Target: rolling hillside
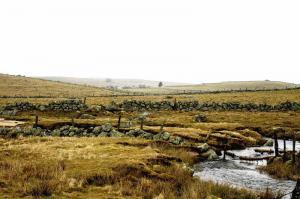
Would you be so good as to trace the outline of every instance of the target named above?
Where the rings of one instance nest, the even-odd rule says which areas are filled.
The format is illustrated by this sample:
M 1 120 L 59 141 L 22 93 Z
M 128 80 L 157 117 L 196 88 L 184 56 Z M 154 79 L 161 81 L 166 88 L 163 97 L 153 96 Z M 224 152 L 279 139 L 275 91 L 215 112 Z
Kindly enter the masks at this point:
M 160 94 L 164 95 L 169 94 L 174 94 L 186 92 L 209 91 L 247 90 L 259 90 L 280 89 L 300 87 L 299 85 L 290 83 L 271 81 L 256 81 L 234 82 L 208 83 L 209 84 L 191 85 L 163 86 L 162 88 L 155 87 L 149 88 L 142 88 L 122 89 L 118 91 L 113 91 L 108 89 L 90 86 L 60 82 L 27 77 L 2 74 L 0 74 L 0 96 L 21 97 L 55 97 L 59 98 L 70 97 L 99 96 L 111 95 L 136 94 L 144 93 L 147 94 Z
M 251 90 L 268 90 L 294 88 L 300 87 L 300 85 L 290 83 L 275 81 L 233 81 L 231 82 L 209 83 L 204 84 L 192 85 L 185 85 L 169 86 L 165 86 L 161 88 L 145 88 L 123 89 L 129 92 L 143 93 L 162 94 L 170 94 L 196 92 L 205 92 L 224 91 L 228 91 Z
M 106 89 L 88 86 L 72 84 L 58 82 L 34 78 L 30 78 L 22 76 L 17 76 L 2 74 L 0 74 L 0 96 L 4 96 L 27 97 L 39 96 L 50 97 L 76 97 L 91 96 L 106 95 L 117 94 L 114 92 Z
M 49 80 L 56 81 L 71 83 L 101 87 L 116 87 L 120 89 L 124 87 L 130 87 L 134 88 L 145 87 L 158 87 L 159 81 L 146 80 L 140 79 L 125 79 L 97 78 L 85 78 L 67 77 L 52 76 L 48 77 L 39 77 L 37 78 Z M 168 86 L 174 86 L 187 85 L 186 83 L 168 82 L 163 82 L 163 85 Z
M 266 80 L 264 81 L 232 81 L 216 83 L 211 83 L 195 85 L 191 85 L 179 86 L 171 87 L 169 88 L 176 89 L 193 90 L 212 91 L 233 90 L 263 90 L 282 89 L 299 87 L 300 85 L 295 84 L 291 83 L 276 81 L 272 81 Z

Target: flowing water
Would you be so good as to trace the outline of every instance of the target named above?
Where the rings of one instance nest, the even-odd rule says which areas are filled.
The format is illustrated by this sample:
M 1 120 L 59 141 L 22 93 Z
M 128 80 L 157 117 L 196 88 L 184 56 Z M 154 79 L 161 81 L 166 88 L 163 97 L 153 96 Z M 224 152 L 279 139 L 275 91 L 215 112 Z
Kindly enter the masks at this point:
M 297 182 L 289 180 L 280 180 L 271 178 L 269 175 L 260 172 L 256 170 L 257 166 L 266 165 L 266 161 L 261 161 L 249 162 L 243 161 L 236 159 L 231 158 L 227 156 L 225 161 L 220 160 L 218 161 L 211 161 L 203 162 L 195 166 L 195 176 L 201 177 L 201 179 L 207 180 L 211 180 L 215 182 L 222 183 L 227 183 L 236 187 L 248 188 L 253 190 L 264 191 L 268 188 L 276 192 L 279 191 L 284 194 L 289 194 L 282 198 L 288 199 L 291 198 L 290 191 L 291 193 L 294 188 Z M 272 147 L 252 147 L 242 150 L 235 150 L 229 151 L 238 156 L 258 157 L 262 157 L 268 154 L 263 154 L 257 153 L 253 150 L 260 148 L 261 149 L 275 149 Z M 292 141 L 286 141 L 287 150 L 292 150 Z M 279 149 L 283 149 L 283 140 L 278 140 L 279 145 Z M 300 152 L 300 143 L 296 141 L 296 150 Z

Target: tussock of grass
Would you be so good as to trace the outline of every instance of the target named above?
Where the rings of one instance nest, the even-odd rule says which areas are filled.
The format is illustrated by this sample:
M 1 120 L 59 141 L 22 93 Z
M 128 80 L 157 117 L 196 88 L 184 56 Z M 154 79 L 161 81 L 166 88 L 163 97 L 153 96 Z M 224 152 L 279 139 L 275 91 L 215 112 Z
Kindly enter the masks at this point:
M 262 138 L 262 135 L 258 133 L 255 131 L 247 129 L 242 129 L 244 130 L 238 130 L 238 132 L 242 135 L 247 137 L 251 137 L 255 139 L 257 139 L 257 140 Z
M 244 198 L 251 199 L 258 198 L 258 196 L 253 194 L 248 190 L 242 189 L 236 189 L 231 187 L 227 185 L 217 184 L 210 182 L 201 181 L 197 181 L 190 187 L 186 187 L 186 190 L 184 190 L 184 197 L 182 197 L 186 199 L 190 198 L 194 199 L 201 198 L 206 198 L 209 196 L 217 196 L 218 198 L 235 199 Z
M 285 179 L 296 180 L 300 177 L 300 169 L 296 166 L 282 162 L 272 162 L 272 163 L 265 166 L 260 167 L 260 170 L 269 174 L 274 177 L 281 179 Z
M 21 161 L 15 160 L 3 161 L 3 159 L 0 163 L 0 167 L 2 171 L 0 173 L 1 179 L 5 180 L 6 187 L 15 189 L 15 194 L 25 195 L 23 196 L 30 195 L 35 197 L 42 196 L 49 196 L 61 190 L 62 186 L 61 182 L 64 181 L 63 171 L 64 169 L 64 163 L 59 161 L 48 161 L 46 160 L 42 162 L 28 161 Z

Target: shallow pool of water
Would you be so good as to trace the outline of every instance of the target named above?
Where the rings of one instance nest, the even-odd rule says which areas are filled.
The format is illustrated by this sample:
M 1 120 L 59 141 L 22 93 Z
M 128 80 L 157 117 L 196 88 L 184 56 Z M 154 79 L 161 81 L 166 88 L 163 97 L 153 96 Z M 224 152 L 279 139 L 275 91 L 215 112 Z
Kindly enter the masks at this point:
M 17 126 L 21 124 L 24 124 L 24 122 L 13 120 L 5 120 L 4 118 L 0 118 L 0 127 L 13 127 Z

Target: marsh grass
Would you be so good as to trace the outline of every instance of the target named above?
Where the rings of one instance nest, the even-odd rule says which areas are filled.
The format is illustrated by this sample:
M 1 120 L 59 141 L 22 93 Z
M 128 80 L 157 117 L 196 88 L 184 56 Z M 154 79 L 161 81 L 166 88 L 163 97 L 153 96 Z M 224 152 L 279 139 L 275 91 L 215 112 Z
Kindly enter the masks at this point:
M 64 181 L 63 174 L 64 167 L 64 163 L 62 162 L 49 161 L 45 160 L 43 162 L 31 161 L 27 161 L 11 160 L 9 161 L 0 161 L 1 177 L 5 182 L 6 187 L 13 189 L 15 193 L 21 196 L 25 196 L 30 195 L 35 197 L 44 196 L 49 196 L 55 193 L 60 191 L 62 188 L 62 182 Z
M 259 193 L 254 193 L 250 191 L 233 188 L 227 185 L 215 184 L 211 182 L 204 182 L 193 177 L 191 170 L 185 166 L 193 163 L 194 156 L 189 156 L 188 151 L 180 150 L 177 154 L 177 149 L 167 146 L 159 145 L 146 140 L 134 138 L 46 138 L 32 137 L 30 138 L 24 138 L 5 140 L 1 140 L 0 145 L 0 193 L 7 198 L 38 198 L 42 197 L 63 198 L 105 198 L 109 197 L 116 198 L 163 198 L 170 199 L 181 198 L 200 199 L 212 195 L 224 198 L 257 198 Z
M 273 162 L 265 166 L 263 166 L 259 168 L 262 172 L 265 172 L 272 176 L 276 178 L 283 179 L 296 180 L 300 178 L 300 170 L 299 166 L 285 163 L 283 162 Z

